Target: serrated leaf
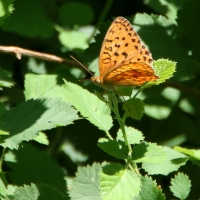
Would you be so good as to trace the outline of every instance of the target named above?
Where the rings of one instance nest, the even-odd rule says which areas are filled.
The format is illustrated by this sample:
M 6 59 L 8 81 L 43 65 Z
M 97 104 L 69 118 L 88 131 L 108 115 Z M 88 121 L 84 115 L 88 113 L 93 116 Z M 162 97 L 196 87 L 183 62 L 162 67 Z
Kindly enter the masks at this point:
M 38 184 L 36 185 L 38 189 L 40 194 L 39 199 L 44 200 L 69 200 L 68 195 L 67 197 L 66 192 L 61 192 L 57 189 L 48 185 L 44 184 L 40 184 L 39 186 Z
M 130 143 L 128 144 L 139 144 L 141 141 L 142 139 L 143 141 L 144 137 L 141 131 L 138 130 L 132 127 L 129 127 L 125 126 L 125 130 L 128 142 Z M 117 133 L 117 140 L 119 140 L 124 141 L 123 134 L 122 135 L 122 131 L 120 128 Z
M 182 173 L 178 173 L 178 175 L 176 175 L 174 179 L 171 180 L 171 184 L 170 189 L 176 197 L 182 200 L 187 198 L 189 194 L 191 186 L 191 182 L 188 177 L 188 176 Z
M 58 76 L 56 75 L 43 75 L 27 74 L 25 77 L 25 89 L 24 93 L 26 98 L 26 100 L 33 98 L 33 99 L 42 98 L 56 97 L 58 98 L 65 99 L 65 95 L 63 95 L 63 87 L 57 84 L 58 80 L 57 82 Z
M 72 200 L 101 200 L 99 189 L 100 176 L 99 175 L 101 170 L 101 166 L 98 164 L 95 163 L 91 166 L 83 167 L 79 167 L 78 170 L 76 174 L 76 178 L 73 179 L 71 187 L 72 187 L 70 191 L 69 190 L 69 194 Z
M 104 151 L 110 155 L 111 155 L 119 159 L 126 159 L 128 156 L 128 148 L 125 144 L 125 143 L 121 141 L 111 140 L 103 138 L 101 138 L 100 140 L 99 138 L 98 145 L 97 143 L 98 147 L 99 147 Z
M 29 100 L 6 112 L 2 117 L 2 120 L 5 124 L 8 130 L 3 130 L 10 132 L 9 136 L 5 136 L 0 138 L 0 145 L 4 147 L 8 147 L 9 148 L 14 149 L 18 148 L 18 146 L 23 140 L 28 141 L 34 139 L 39 131 L 44 130 L 48 130 L 56 127 L 57 126 L 65 126 L 74 122 L 72 121 L 79 119 L 77 115 L 77 111 L 73 109 L 69 103 L 63 102 L 59 99 L 55 98 L 56 99 L 50 98 L 52 99 L 45 99 Z
M 52 200 L 58 200 L 56 199 L 63 200 L 68 200 L 68 197 L 60 192 L 54 188 L 51 188 L 50 186 L 42 184 L 40 185 L 30 184 L 32 185 L 25 185 L 22 187 L 16 187 L 13 195 L 9 195 L 7 199 L 8 200 L 28 200 L 26 199 L 33 200 L 39 200 L 37 199 L 47 200 L 51 199 Z
M 10 78 L 10 74 L 6 71 L 4 69 L 0 68 L 0 88 L 3 87 L 8 87 L 9 88 L 13 86 L 14 85 L 14 81 Z M 1 9 L 1 0 L 0 2 L 0 11 Z
M 67 191 L 66 190 L 66 185 L 64 179 L 64 175 L 57 163 L 50 157 L 45 153 L 30 145 L 24 142 L 23 147 L 19 148 L 19 150 L 8 151 L 8 152 L 5 156 L 5 161 L 6 165 L 10 168 L 10 170 L 7 174 L 9 178 L 13 185 L 18 185 L 36 183 L 41 184 L 39 183 L 44 183 L 50 185 L 55 188 L 63 192 Z
M 123 110 L 125 110 L 126 115 L 134 119 L 139 120 L 141 119 L 144 111 L 144 105 L 143 101 L 137 98 L 133 98 L 131 99 L 130 99 L 123 104 Z
M 15 186 L 14 186 L 10 184 L 10 185 L 7 186 L 7 195 L 13 195 L 15 191 Z
M 23 200 L 27 199 L 32 200 L 37 200 L 39 196 L 40 196 L 39 191 L 35 184 L 31 184 L 31 186 L 25 185 L 23 186 L 25 187 L 16 187 L 15 190 L 14 194 L 12 196 L 8 196 L 8 199 L 11 200 L 19 200 L 19 199 Z
M 112 119 L 110 115 L 110 110 L 106 103 L 101 101 L 100 99 L 91 93 L 84 89 L 79 86 L 69 82 L 65 81 L 64 89 L 65 88 L 64 94 L 66 95 L 67 101 L 71 102 L 74 107 L 81 112 L 82 115 L 87 118 L 90 122 L 96 126 L 101 130 L 108 131 L 112 126 Z
M 140 179 L 137 174 L 132 171 L 125 169 L 122 165 L 118 164 L 111 164 L 104 167 L 102 172 L 101 175 L 100 186 L 101 194 L 104 200 L 112 200 L 110 199 L 117 200 L 126 200 L 131 199 L 135 196 L 139 194 L 140 186 L 141 188 L 141 183 Z
M 139 144 L 133 148 L 132 158 L 134 161 L 135 162 L 143 162 L 156 163 L 160 163 L 165 160 L 166 156 L 166 153 L 163 147 L 159 146 L 155 145 L 157 144 L 146 143 L 142 143 L 140 144 Z
M 151 177 L 145 176 L 146 177 L 141 177 L 141 181 L 142 185 L 141 190 L 139 195 L 133 198 L 133 200 L 148 200 L 146 199 L 151 200 L 164 200 L 166 199 L 164 193 L 163 195 L 162 191 L 157 185 L 155 181 L 153 181 Z
M 142 168 L 150 175 L 157 174 L 167 175 L 172 172 L 175 171 L 177 171 L 180 167 L 181 166 L 186 164 L 187 158 L 186 156 L 171 149 L 167 147 L 162 148 L 164 149 L 166 153 L 166 157 L 163 162 L 159 163 L 151 163 L 145 162 L 142 164 Z
M 36 141 L 41 144 L 48 145 L 49 145 L 49 141 L 47 135 L 44 133 L 43 132 L 39 132 L 38 135 L 33 139 Z
M 153 83 L 157 85 L 162 83 L 166 81 L 167 79 L 171 78 L 174 73 L 176 70 L 176 62 L 167 60 L 168 59 L 160 59 L 156 61 L 154 61 L 154 69 L 157 76 L 158 74 L 159 78 L 156 82 Z

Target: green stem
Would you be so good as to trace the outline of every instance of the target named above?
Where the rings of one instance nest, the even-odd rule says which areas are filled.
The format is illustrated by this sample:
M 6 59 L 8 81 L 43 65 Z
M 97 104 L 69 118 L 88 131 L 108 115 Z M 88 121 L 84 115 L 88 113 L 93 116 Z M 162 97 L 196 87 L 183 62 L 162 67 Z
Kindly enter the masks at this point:
M 141 87 L 134 96 L 133 98 L 137 98 L 136 97 L 143 89 L 143 87 Z
M 105 131 L 108 138 L 112 140 L 113 140 L 113 139 L 109 132 L 107 131 Z
M 148 83 L 144 83 L 146 84 L 143 84 L 134 96 L 133 98 L 137 98 L 136 97 L 145 87 Z
M 6 150 L 6 148 L 4 148 L 2 152 L 2 154 L 0 158 L 0 172 L 2 172 L 2 168 L 3 160 Z
M 117 99 L 114 93 L 110 93 L 108 97 L 108 103 L 112 111 L 114 112 L 119 123 L 120 127 L 122 131 L 123 136 L 125 143 L 128 147 L 129 151 L 128 156 L 129 156 L 128 161 L 130 157 L 131 160 L 132 150 L 131 145 L 129 144 L 125 130 L 125 119 L 126 119 L 124 115 L 123 119 L 120 117 L 118 109 L 118 104 Z

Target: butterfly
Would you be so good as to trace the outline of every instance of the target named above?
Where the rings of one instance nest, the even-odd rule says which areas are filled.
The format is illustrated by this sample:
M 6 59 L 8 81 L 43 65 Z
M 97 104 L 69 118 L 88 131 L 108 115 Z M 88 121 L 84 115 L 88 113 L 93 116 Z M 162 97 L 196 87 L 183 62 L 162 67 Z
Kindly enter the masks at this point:
M 151 52 L 147 48 L 142 42 L 138 34 L 134 31 L 133 27 L 129 21 L 121 16 L 114 19 L 107 32 L 103 41 L 100 53 L 99 60 L 99 66 L 100 76 L 91 77 L 91 80 L 96 84 L 100 86 L 105 87 L 110 90 L 115 86 L 140 86 L 146 82 L 155 81 L 159 78 L 155 73 L 153 67 L 153 60 Z

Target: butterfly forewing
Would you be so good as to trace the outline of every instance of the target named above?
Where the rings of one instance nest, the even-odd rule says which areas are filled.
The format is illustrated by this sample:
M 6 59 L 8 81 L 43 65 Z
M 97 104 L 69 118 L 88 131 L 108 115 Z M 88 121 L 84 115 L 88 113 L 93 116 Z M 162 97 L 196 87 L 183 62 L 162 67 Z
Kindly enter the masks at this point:
M 140 38 L 133 28 L 129 21 L 122 17 L 117 17 L 113 22 L 109 28 L 104 39 L 100 53 L 99 62 L 99 66 L 100 76 L 91 78 L 93 82 L 97 83 L 99 85 L 104 85 L 121 86 L 119 85 L 128 86 L 139 86 L 146 82 L 155 81 L 159 78 L 155 74 L 153 67 L 153 61 L 152 56 L 150 52 L 141 41 Z
M 134 30 L 132 26 L 129 21 L 122 17 L 117 17 L 113 22 L 107 32 L 100 52 L 99 66 L 100 68 L 100 75 L 103 76 L 119 66 L 127 64 L 131 62 L 142 62 L 146 63 L 150 66 L 152 66 L 152 62 L 153 60 L 151 54 L 148 49 L 144 46 L 140 39 L 138 35 Z

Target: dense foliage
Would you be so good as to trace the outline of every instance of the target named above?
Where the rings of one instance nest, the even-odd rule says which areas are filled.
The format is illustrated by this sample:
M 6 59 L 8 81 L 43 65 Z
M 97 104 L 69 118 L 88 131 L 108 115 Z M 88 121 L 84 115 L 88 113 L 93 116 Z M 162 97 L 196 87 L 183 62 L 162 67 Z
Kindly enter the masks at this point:
M 165 0 L 123 1 L 119 0 L 95 1 L 27 0 L 0 0 L 0 137 L 0 170 L 0 199 L 43 199 L 61 199 L 98 200 L 102 199 L 119 200 L 139 199 L 157 200 L 177 198 L 182 199 L 200 199 L 199 184 L 200 153 L 199 148 L 200 112 L 199 101 L 200 97 L 199 66 L 200 59 L 199 54 L 199 41 L 200 0 Z M 136 87 L 121 92 L 132 92 L 131 97 L 118 95 L 111 92 L 102 95 L 105 91 L 88 80 L 78 81 L 82 79 L 89 79 L 90 74 L 70 58 L 71 54 L 90 69 L 91 73 L 98 74 L 98 58 L 103 38 L 113 18 L 123 16 L 129 20 L 153 55 L 155 71 L 160 78 L 157 82 L 146 85 L 142 88 Z

